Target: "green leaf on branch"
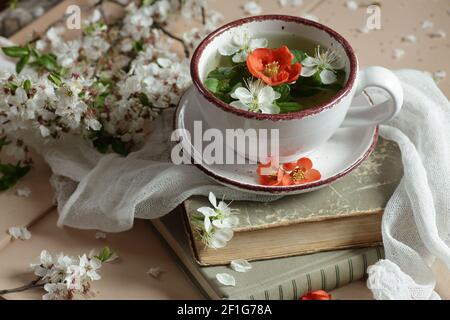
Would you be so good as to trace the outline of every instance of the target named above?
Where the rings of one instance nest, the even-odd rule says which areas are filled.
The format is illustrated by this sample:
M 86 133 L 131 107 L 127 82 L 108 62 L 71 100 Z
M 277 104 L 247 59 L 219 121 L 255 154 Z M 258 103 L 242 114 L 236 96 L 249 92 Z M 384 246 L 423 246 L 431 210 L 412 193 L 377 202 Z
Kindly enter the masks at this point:
M 61 74 L 62 74 L 63 67 L 59 66 L 54 55 L 48 54 L 42 54 L 35 62 L 38 66 L 50 72 Z
M 16 92 L 14 91 L 18 88 L 17 84 L 16 84 L 13 82 L 9 81 L 5 83 L 4 86 L 6 88 L 14 92 Z
M 103 262 L 106 262 L 112 258 L 114 256 L 116 256 L 115 252 L 114 252 L 107 246 L 102 249 L 102 251 L 97 255 L 93 257 Z
M 138 96 L 140 103 L 144 106 L 151 107 L 151 105 L 150 101 L 148 97 L 144 92 L 140 92 Z
M 30 55 L 25 55 L 20 58 L 16 65 L 16 72 L 19 73 L 20 73 L 29 61 L 30 57 Z
M 3 191 L 9 189 L 15 185 L 18 181 L 28 173 L 31 168 L 31 165 L 23 165 L 18 161 L 17 165 L 7 164 L 0 164 L 0 191 Z
M 104 154 L 107 153 L 111 145 L 112 151 L 122 156 L 128 155 L 130 151 L 125 143 L 119 138 L 114 137 L 110 134 L 101 129 L 101 130 L 93 132 L 90 137 L 92 141 L 94 146 L 99 152 Z
M 127 156 L 129 152 L 128 151 L 123 141 L 117 138 L 114 138 L 111 143 L 112 149 L 114 152 L 122 156 Z
M 4 54 L 10 57 L 20 58 L 30 54 L 28 53 L 30 53 L 28 48 L 24 47 L 16 46 L 12 46 L 8 47 L 3 47 L 2 50 Z
M 11 142 L 7 140 L 6 137 L 2 137 L 4 138 L 0 138 L 0 152 L 2 148 L 2 147 L 9 144 Z
M 104 109 L 103 108 L 105 104 L 105 100 L 106 98 L 109 94 L 108 92 L 104 92 L 96 96 L 96 97 L 94 101 L 94 108 L 100 109 Z
M 24 81 L 22 85 L 23 89 L 25 89 L 27 91 L 31 89 L 32 85 L 31 81 L 28 79 Z
M 48 80 L 53 83 L 56 87 L 60 87 L 63 83 L 63 82 L 60 76 L 54 73 L 50 73 L 48 76 Z
M 143 41 L 141 40 L 137 41 L 136 40 L 133 44 L 133 49 L 135 53 L 137 53 L 141 51 L 143 51 L 144 47 Z

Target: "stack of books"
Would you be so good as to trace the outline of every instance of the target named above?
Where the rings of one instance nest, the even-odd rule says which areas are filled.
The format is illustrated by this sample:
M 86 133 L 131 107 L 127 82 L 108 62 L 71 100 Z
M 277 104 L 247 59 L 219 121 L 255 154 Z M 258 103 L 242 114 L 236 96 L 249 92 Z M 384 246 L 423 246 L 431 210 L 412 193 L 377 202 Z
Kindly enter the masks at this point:
M 202 206 L 209 206 L 208 198 L 194 197 L 186 201 L 182 208 L 158 220 L 153 220 L 153 224 L 172 249 L 194 281 L 201 287 L 208 297 L 215 299 L 296 299 L 309 291 L 321 289 L 328 291 L 364 277 L 368 266 L 383 258 L 383 250 L 381 246 L 381 219 L 384 207 L 400 181 L 403 171 L 399 149 L 396 144 L 380 138 L 378 144 L 372 155 L 351 173 L 331 185 L 316 191 L 299 195 L 288 196 L 270 203 L 261 203 L 241 201 L 232 203 L 233 209 L 239 209 L 240 224 L 235 230 L 234 236 L 225 248 L 217 249 L 206 248 L 197 238 L 194 230 L 189 221 L 189 216 Z M 252 269 L 245 273 L 234 272 L 229 266 L 231 260 L 244 259 L 252 261 Z M 236 280 L 236 286 L 224 286 L 217 282 L 215 275 L 224 272 L 232 274 Z

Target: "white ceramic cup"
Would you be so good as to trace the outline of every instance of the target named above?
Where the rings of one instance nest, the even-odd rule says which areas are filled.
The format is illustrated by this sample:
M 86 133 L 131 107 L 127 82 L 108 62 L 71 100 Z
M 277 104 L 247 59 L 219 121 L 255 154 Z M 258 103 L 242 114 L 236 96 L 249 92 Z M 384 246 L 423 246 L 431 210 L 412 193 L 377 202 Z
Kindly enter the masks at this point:
M 197 48 L 191 61 L 191 74 L 196 90 L 197 105 L 201 108 L 204 119 L 211 127 L 219 129 L 225 133 L 225 129 L 279 129 L 279 154 L 281 162 L 293 161 L 304 155 L 309 153 L 332 137 L 338 128 L 344 126 L 364 126 L 375 125 L 390 120 L 400 111 L 403 101 L 403 90 L 397 77 L 390 71 L 384 68 L 375 66 L 359 71 L 357 58 L 353 49 L 347 41 L 338 33 L 326 26 L 303 18 L 281 15 L 264 15 L 241 19 L 225 25 L 208 35 Z M 310 40 L 324 48 L 330 48 L 336 51 L 345 62 L 346 81 L 343 88 L 332 98 L 325 103 L 311 108 L 296 112 L 280 114 L 268 114 L 256 113 L 235 108 L 215 97 L 203 84 L 206 77 L 210 71 L 217 67 L 217 60 L 219 56 L 218 48 L 228 42 L 236 32 L 245 32 L 254 38 L 279 35 L 286 36 L 299 36 Z M 390 95 L 390 99 L 383 103 L 373 106 L 350 106 L 354 96 L 360 94 L 366 87 L 377 87 L 383 89 Z M 247 152 L 241 155 L 252 160 L 263 160 L 258 158 L 258 154 L 252 154 Z M 265 141 L 258 141 L 270 146 L 270 137 Z

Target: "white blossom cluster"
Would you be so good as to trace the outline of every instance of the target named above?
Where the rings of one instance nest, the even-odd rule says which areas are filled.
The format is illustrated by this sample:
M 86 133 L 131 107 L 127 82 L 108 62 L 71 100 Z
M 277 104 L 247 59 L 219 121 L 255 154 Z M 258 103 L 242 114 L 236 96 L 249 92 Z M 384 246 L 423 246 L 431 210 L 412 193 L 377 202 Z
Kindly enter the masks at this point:
M 196 233 L 200 241 L 201 241 L 208 247 L 216 249 L 226 246 L 227 242 L 231 240 L 234 234 L 233 230 L 239 223 L 239 219 L 236 215 L 238 214 L 237 209 L 232 209 L 223 201 L 218 202 L 214 193 L 210 192 L 209 195 L 209 200 L 213 208 L 209 207 L 202 207 L 197 209 L 197 213 L 191 214 L 190 219 L 191 223 L 196 230 Z
M 68 41 L 63 38 L 65 28 L 53 26 L 37 41 L 31 43 L 26 47 L 29 52 L 25 66 L 20 73 L 9 74 L 4 72 L 0 74 L 0 149 L 19 160 L 26 159 L 28 150 L 19 132 L 36 132 L 44 139 L 59 138 L 66 133 L 80 135 L 93 141 L 93 146 L 102 152 L 113 151 L 125 154 L 140 147 L 148 131 L 148 123 L 158 116 L 162 109 L 175 106 L 180 96 L 191 83 L 187 58 L 175 53 L 173 42 L 161 28 L 168 24 L 169 15 L 178 13 L 187 19 L 206 19 L 202 28 L 196 28 L 183 35 L 186 48 L 193 48 L 204 36 L 215 28 L 221 17 L 217 12 L 205 10 L 206 0 L 171 1 L 167 0 L 146 1 L 130 1 L 126 8 L 126 15 L 120 22 L 107 25 L 100 10 L 96 10 L 83 24 L 83 31 L 80 37 Z
M 85 254 L 77 258 L 61 254 L 53 256 L 48 251 L 43 250 L 40 255 L 40 262 L 37 264 L 32 264 L 31 267 L 35 275 L 38 276 L 38 283 L 42 285 L 47 293 L 43 297 L 44 300 L 57 300 L 80 299 L 90 298 L 94 294 L 91 287 L 91 282 L 101 279 L 99 271 L 103 263 L 96 257 L 89 257 Z

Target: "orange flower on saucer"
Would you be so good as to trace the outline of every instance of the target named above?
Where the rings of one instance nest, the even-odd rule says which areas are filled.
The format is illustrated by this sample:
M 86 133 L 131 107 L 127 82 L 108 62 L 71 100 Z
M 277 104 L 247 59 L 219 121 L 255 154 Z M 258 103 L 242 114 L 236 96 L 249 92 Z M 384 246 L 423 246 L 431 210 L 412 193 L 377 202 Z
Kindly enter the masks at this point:
M 299 300 L 332 300 L 332 295 L 323 290 L 317 290 L 308 293 L 300 297 Z
M 268 186 L 283 186 L 296 185 L 316 181 L 320 179 L 321 175 L 319 171 L 312 168 L 313 166 L 312 161 L 308 158 L 304 157 L 295 162 L 286 163 L 280 166 L 274 159 L 270 159 L 268 163 L 258 165 L 257 172 L 260 184 Z
M 322 177 L 319 171 L 313 168 L 313 163 L 309 158 L 303 157 L 296 162 L 286 163 L 282 165 L 283 169 L 288 172 L 283 179 L 286 186 L 287 185 L 296 185 L 319 180 Z
M 284 176 L 285 172 L 273 158 L 269 158 L 268 162 L 264 164 L 259 164 L 256 171 L 259 177 L 259 183 L 263 185 L 270 186 L 277 186 L 282 184 L 282 180 Z
M 302 65 L 298 62 L 292 64 L 294 56 L 286 46 L 275 49 L 261 48 L 256 49 L 249 54 L 247 58 L 247 67 L 252 75 L 263 80 L 267 84 L 271 86 L 276 86 L 285 83 L 291 83 L 297 80 L 300 74 Z

